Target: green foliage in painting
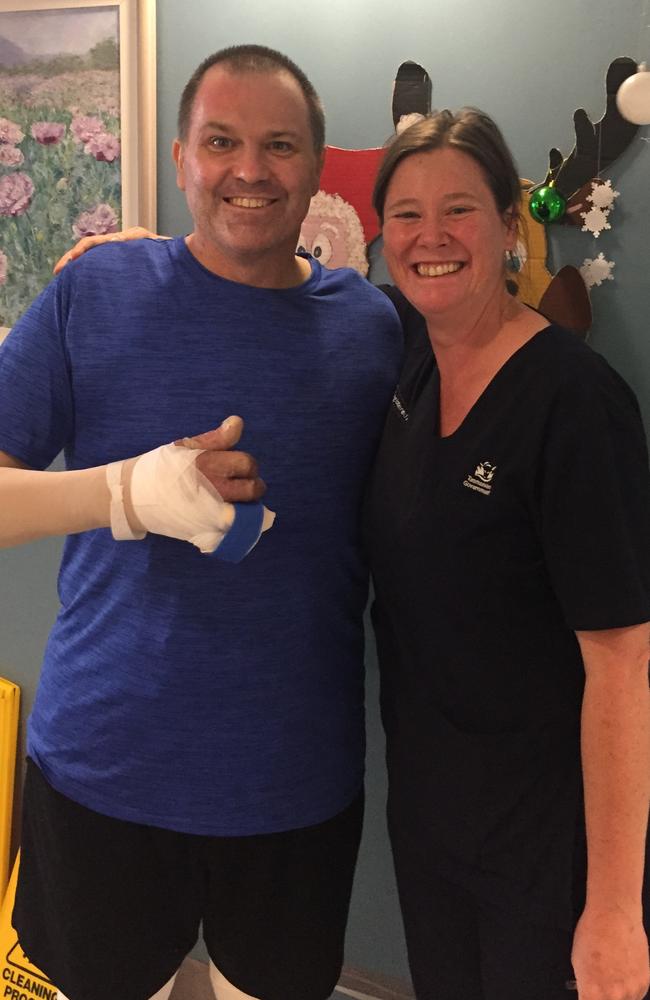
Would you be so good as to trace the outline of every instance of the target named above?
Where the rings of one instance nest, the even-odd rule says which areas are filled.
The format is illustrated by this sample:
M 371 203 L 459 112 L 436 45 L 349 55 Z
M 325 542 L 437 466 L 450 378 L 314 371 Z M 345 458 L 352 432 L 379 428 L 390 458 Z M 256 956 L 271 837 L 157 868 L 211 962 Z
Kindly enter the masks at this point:
M 95 45 L 89 52 L 89 61 L 91 68 L 100 69 L 116 69 L 119 65 L 119 51 L 116 43 L 114 39 L 109 37 Z

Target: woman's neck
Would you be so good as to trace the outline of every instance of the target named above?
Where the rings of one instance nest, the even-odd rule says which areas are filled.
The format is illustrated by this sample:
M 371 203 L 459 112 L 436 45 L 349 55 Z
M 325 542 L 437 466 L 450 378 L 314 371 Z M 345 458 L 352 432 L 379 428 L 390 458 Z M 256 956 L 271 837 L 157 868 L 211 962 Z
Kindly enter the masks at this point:
M 498 371 L 517 350 L 548 324 L 544 317 L 523 305 L 506 293 L 507 297 L 483 311 L 462 325 L 457 320 L 453 330 L 450 324 L 436 321 L 435 317 L 427 318 L 427 327 L 440 375 L 440 434 L 445 437 L 455 431 Z
M 426 317 L 429 337 L 441 372 L 448 368 L 452 373 L 455 368 L 461 368 L 465 371 L 470 370 L 477 364 L 482 368 L 491 354 L 498 351 L 505 329 L 526 311 L 524 307 L 505 291 L 477 307 L 468 306 L 449 315 L 434 314 Z

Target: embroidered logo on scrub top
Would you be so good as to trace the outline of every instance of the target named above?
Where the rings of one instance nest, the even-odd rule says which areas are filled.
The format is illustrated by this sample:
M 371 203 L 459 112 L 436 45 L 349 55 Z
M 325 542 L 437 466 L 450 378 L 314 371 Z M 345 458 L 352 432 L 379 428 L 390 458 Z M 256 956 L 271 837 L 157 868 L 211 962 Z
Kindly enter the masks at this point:
M 399 386 L 395 392 L 392 399 L 392 403 L 395 407 L 402 418 L 407 423 L 409 419 L 409 415 L 402 402 L 399 395 Z
M 483 461 L 478 464 L 473 475 L 470 475 L 463 481 L 463 485 L 468 488 L 481 493 L 489 497 L 492 489 L 492 482 L 494 478 L 497 466 L 488 461 Z

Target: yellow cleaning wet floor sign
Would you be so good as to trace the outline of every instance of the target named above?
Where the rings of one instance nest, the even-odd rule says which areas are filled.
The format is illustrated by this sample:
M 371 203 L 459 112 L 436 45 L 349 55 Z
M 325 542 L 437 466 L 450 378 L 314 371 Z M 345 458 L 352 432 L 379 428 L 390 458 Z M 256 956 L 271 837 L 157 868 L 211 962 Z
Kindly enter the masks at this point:
M 19 857 L 17 857 L 0 913 L 0 999 L 15 1000 L 57 1000 L 59 995 L 56 988 L 42 972 L 32 965 L 19 944 L 16 933 L 11 924 L 11 916 L 13 908 L 18 874 Z
M 2 899 L 9 879 L 9 863 L 16 754 L 20 695 L 20 690 L 17 685 L 0 676 L 0 899 Z

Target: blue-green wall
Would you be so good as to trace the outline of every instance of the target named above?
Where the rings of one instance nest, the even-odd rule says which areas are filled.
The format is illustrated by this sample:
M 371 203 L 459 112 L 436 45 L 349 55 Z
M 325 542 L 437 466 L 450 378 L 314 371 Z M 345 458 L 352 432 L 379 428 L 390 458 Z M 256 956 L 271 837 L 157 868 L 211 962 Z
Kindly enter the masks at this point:
M 306 69 L 323 98 L 329 123 L 328 141 L 335 145 L 354 147 L 380 145 L 391 132 L 391 84 L 398 65 L 408 58 L 422 63 L 433 77 L 433 106 L 453 108 L 470 102 L 486 109 L 498 120 L 516 155 L 522 175 L 540 180 L 546 172 L 547 150 L 555 144 L 568 154 L 573 143 L 572 112 L 581 105 L 596 119 L 604 112 L 604 73 L 611 59 L 626 54 L 638 60 L 650 58 L 650 31 L 641 19 L 645 0 L 548 0 L 543 4 L 517 0 L 454 0 L 411 0 L 403 5 L 375 0 L 330 0 L 319 5 L 285 0 L 158 0 L 159 229 L 167 234 L 188 231 L 190 224 L 181 194 L 176 190 L 169 152 L 174 133 L 176 101 L 187 78 L 204 55 L 230 43 L 257 42 L 284 50 Z M 649 263 L 646 243 L 650 224 L 650 141 L 647 127 L 610 175 L 621 193 L 611 218 L 612 230 L 596 239 L 585 233 L 563 230 L 553 242 L 554 264 L 579 263 L 601 251 L 616 262 L 615 280 L 593 290 L 594 324 L 591 343 L 608 357 L 636 389 L 650 431 Z M 384 790 L 381 737 L 376 708 L 376 669 L 372 649 L 369 654 L 369 798 L 366 829 L 348 937 L 347 962 L 400 976 L 406 972 L 405 954 L 382 819 Z M 44 640 L 56 608 L 54 585 L 59 544 L 44 542 L 0 555 L 0 667 L 23 686 L 26 705 L 31 701 Z

